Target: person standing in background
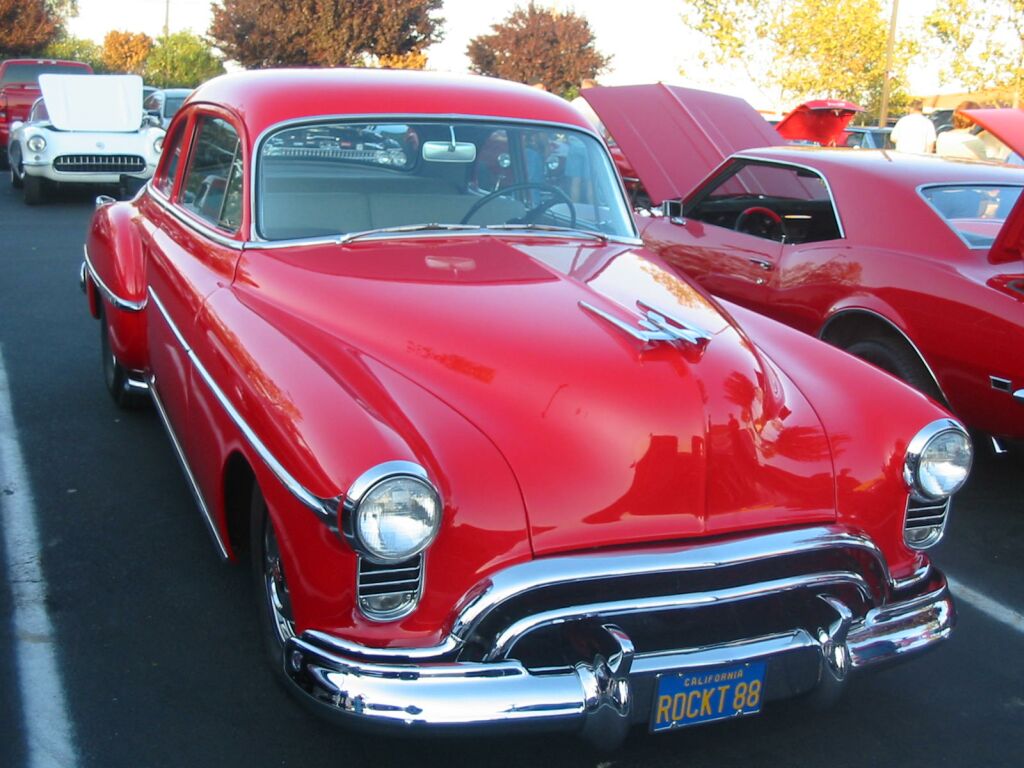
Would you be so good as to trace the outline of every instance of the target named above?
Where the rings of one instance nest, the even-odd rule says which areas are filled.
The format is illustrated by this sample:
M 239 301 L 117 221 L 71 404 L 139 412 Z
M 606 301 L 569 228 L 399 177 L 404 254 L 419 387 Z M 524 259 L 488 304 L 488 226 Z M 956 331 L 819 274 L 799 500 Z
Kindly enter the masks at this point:
M 984 143 L 973 131 L 974 121 L 961 110 L 978 109 L 979 105 L 972 101 L 966 101 L 959 104 L 954 113 L 952 121 L 953 129 L 939 135 L 936 145 L 936 153 L 946 158 L 976 160 L 988 159 Z
M 890 137 L 896 151 L 921 154 L 929 154 L 935 150 L 936 138 L 936 133 L 933 122 L 922 114 L 923 102 L 919 99 L 914 99 L 910 105 L 910 112 L 898 120 L 893 129 Z

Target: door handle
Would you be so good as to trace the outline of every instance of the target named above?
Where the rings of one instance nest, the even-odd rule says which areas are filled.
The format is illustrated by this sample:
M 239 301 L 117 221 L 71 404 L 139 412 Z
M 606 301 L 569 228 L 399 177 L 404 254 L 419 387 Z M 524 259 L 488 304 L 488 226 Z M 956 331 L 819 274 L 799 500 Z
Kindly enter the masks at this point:
M 769 261 L 756 258 L 750 258 L 749 262 L 759 267 L 765 271 L 772 271 L 774 267 L 773 263 Z

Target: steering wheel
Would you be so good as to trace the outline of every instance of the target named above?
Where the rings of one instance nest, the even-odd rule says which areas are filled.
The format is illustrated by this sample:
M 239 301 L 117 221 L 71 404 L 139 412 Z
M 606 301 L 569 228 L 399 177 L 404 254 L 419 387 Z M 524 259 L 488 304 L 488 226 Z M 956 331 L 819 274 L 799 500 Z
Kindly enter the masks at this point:
M 777 228 L 780 239 L 785 238 L 786 232 L 784 221 L 778 213 L 769 208 L 762 206 L 753 206 L 745 209 L 738 216 L 734 225 L 734 230 L 751 234 L 758 235 L 759 231 L 753 231 L 746 226 L 751 217 L 758 216 L 762 217 L 762 224 L 760 228 L 760 234 L 771 237 L 773 228 Z
M 462 218 L 459 224 L 467 224 L 472 217 L 482 208 L 494 200 L 505 195 L 510 192 L 528 189 L 536 189 L 553 195 L 549 199 L 530 209 L 521 217 L 516 220 L 511 220 L 507 223 L 521 223 L 526 224 L 533 223 L 536 219 L 560 200 L 565 202 L 569 209 L 570 220 L 569 227 L 575 227 L 577 219 L 576 209 L 570 197 L 561 189 L 555 186 L 539 182 L 522 182 L 504 187 L 488 194 L 476 201 Z

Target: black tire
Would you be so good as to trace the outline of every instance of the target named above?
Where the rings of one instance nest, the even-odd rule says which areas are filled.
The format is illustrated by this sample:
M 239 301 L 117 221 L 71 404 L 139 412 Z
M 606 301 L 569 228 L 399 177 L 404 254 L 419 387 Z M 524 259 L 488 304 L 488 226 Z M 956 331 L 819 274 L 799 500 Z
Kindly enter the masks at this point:
M 943 398 L 930 374 L 915 351 L 905 343 L 879 338 L 865 338 L 851 343 L 845 347 L 846 351 L 886 371 L 939 402 L 943 402 Z
M 257 596 L 259 621 L 265 648 L 275 671 L 283 681 L 285 676 L 284 663 L 284 649 L 287 638 L 295 635 L 291 604 L 285 570 L 277 543 L 276 533 L 267 509 L 267 505 L 258 485 L 254 482 L 250 505 L 250 541 L 251 569 Z
M 129 372 L 117 360 L 110 343 L 109 327 L 105 313 L 101 308 L 100 321 L 100 340 L 102 368 L 105 386 L 116 404 L 121 408 L 127 410 L 137 410 L 147 405 L 149 401 L 148 395 L 143 391 L 136 390 L 129 385 Z
M 12 149 L 9 164 L 9 169 L 11 180 L 11 186 L 15 189 L 23 189 L 23 171 L 20 159 L 20 155 L 17 151 Z
M 0 170 L 6 170 L 9 166 L 8 155 L 8 151 L 9 147 L 0 147 Z
M 24 200 L 26 204 L 31 206 L 38 205 L 44 202 L 47 195 L 47 185 L 45 180 L 39 177 L 26 174 L 23 179 L 23 186 Z

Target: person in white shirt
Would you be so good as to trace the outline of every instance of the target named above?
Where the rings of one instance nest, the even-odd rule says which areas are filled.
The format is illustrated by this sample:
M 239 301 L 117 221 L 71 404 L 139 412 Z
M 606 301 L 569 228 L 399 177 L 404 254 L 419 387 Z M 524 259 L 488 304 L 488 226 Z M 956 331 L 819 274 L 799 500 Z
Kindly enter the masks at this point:
M 965 101 L 958 105 L 952 119 L 953 129 L 939 135 L 936 146 L 936 153 L 943 157 L 956 159 L 979 160 L 987 159 L 986 147 L 981 139 L 974 133 L 974 121 L 961 111 L 980 108 L 978 104 L 972 101 Z
M 936 133 L 933 123 L 922 112 L 923 102 L 919 99 L 913 101 L 910 106 L 910 112 L 898 120 L 894 127 L 890 137 L 896 151 L 923 154 L 933 153 L 936 140 Z

